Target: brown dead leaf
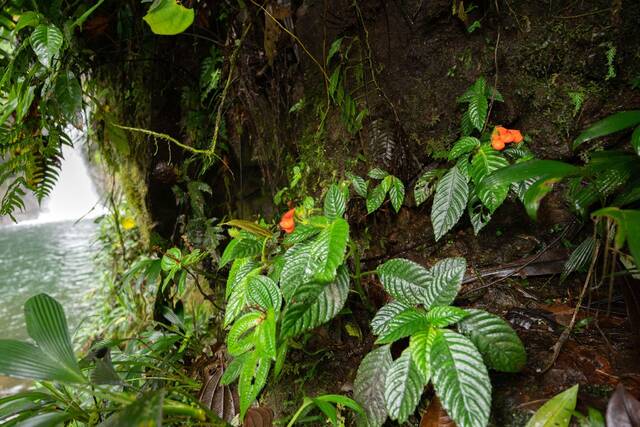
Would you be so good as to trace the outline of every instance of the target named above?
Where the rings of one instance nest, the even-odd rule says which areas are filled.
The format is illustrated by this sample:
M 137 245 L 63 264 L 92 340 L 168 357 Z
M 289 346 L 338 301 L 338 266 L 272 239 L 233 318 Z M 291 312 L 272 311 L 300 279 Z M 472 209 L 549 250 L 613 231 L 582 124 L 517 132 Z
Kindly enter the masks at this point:
M 224 368 L 220 365 L 213 370 L 208 377 L 203 387 L 200 392 L 199 400 L 221 418 L 230 423 L 239 411 L 239 400 L 235 386 L 221 385 L 220 380 L 224 372 Z
M 623 427 L 640 427 L 640 402 L 628 392 L 626 390 L 622 383 L 619 383 L 607 406 L 606 417 L 606 423 L 608 426 Z
M 427 409 L 424 413 L 420 422 L 420 427 L 456 427 L 456 424 L 449 418 L 438 397 L 434 396 Z
M 272 409 L 267 407 L 250 407 L 247 412 L 243 423 L 243 427 L 272 427 L 274 415 Z

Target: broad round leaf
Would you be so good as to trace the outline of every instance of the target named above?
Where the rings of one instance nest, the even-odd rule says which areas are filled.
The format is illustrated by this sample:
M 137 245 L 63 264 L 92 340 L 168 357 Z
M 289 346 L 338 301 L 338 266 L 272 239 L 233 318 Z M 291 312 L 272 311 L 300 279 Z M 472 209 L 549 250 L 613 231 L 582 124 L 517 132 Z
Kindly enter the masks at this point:
M 432 381 L 437 394 L 450 417 L 454 420 L 459 427 L 486 427 L 488 422 L 491 408 L 491 383 L 485 366 L 481 356 L 471 341 L 462 335 L 450 330 L 439 330 L 434 339 L 431 351 L 430 365 L 432 372 Z
M 57 78 L 54 90 L 56 99 L 65 117 L 69 120 L 74 120 L 77 112 L 82 108 L 82 90 L 79 82 L 72 72 L 68 71 L 63 73 Z
M 411 351 L 407 348 L 398 359 L 394 361 L 387 373 L 384 393 L 387 411 L 391 419 L 396 420 L 400 423 L 404 423 L 415 410 L 425 385 L 424 377 L 416 365 L 412 358 Z
M 354 383 L 354 390 L 353 394 L 354 398 L 364 409 L 366 413 L 368 425 L 372 427 L 378 427 L 382 425 L 387 418 L 387 414 L 384 393 L 385 380 L 389 369 L 393 363 L 390 351 L 390 346 L 386 345 L 372 351 L 364 357 L 358 369 Z
M 194 10 L 186 8 L 182 5 L 178 4 L 176 0 L 156 0 L 150 7 L 148 12 L 143 18 L 149 25 L 151 29 L 155 34 L 164 35 L 173 35 L 178 34 L 184 31 L 193 23 L 194 17 Z
M 472 309 L 465 309 L 470 314 L 457 324 L 461 333 L 469 337 L 483 357 L 486 364 L 493 369 L 505 372 L 518 372 L 523 368 L 526 362 L 526 352 L 520 339 L 510 325 L 500 317 L 482 310 Z
M 31 45 L 39 61 L 46 67 L 50 67 L 53 59 L 59 52 L 63 43 L 63 34 L 55 25 L 50 24 L 48 25 L 39 25 L 35 28 L 30 37 Z
M 455 165 L 441 178 L 437 186 L 432 207 L 431 216 L 432 223 L 436 240 L 438 240 L 445 234 L 458 222 L 462 215 L 467 204 L 468 192 L 468 187 L 467 180 Z
M 15 340 L 0 340 L 0 374 L 12 377 L 19 378 L 40 380 L 57 381 L 70 383 L 85 382 L 79 378 L 75 372 L 69 371 L 66 367 L 59 363 L 32 344 Z

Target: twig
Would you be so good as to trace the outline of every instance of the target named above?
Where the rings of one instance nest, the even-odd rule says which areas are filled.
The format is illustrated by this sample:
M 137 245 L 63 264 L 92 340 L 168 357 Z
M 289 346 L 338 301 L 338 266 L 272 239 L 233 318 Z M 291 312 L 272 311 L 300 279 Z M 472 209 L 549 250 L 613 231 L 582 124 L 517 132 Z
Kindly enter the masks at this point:
M 553 348 L 553 354 L 547 365 L 539 373 L 543 373 L 549 370 L 553 365 L 557 359 L 563 346 L 568 339 L 575 325 L 578 313 L 584 297 L 591 281 L 591 277 L 593 273 L 597 259 L 598 247 L 598 241 L 594 246 L 591 264 L 577 303 L 571 320 L 569 325 L 563 332 Z M 597 221 L 594 227 L 594 239 L 596 238 L 597 230 Z

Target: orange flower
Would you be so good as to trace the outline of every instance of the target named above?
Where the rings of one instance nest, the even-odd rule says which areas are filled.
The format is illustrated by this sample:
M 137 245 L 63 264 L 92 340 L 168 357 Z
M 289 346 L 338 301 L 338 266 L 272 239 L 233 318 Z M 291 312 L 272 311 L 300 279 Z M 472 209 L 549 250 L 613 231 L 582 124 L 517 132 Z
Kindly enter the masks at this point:
M 283 215 L 279 224 L 280 227 L 285 233 L 289 234 L 293 232 L 295 228 L 295 223 L 294 218 L 295 212 L 295 208 L 288 210 L 284 215 Z
M 492 147 L 496 150 L 500 151 L 504 149 L 507 143 L 518 143 L 522 142 L 523 138 L 521 133 L 519 130 L 507 129 L 501 126 L 496 126 L 491 136 L 491 141 Z

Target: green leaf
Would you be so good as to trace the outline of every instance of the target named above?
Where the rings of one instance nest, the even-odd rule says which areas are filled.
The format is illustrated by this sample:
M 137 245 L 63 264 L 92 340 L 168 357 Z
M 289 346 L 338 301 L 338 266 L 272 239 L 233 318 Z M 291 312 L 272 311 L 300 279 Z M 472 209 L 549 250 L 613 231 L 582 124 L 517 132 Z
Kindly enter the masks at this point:
M 41 21 L 42 17 L 39 13 L 31 11 L 27 11 L 21 15 L 16 24 L 14 31 L 19 31 L 24 28 L 29 27 L 34 27 L 38 25 Z
M 594 249 L 597 241 L 591 236 L 589 236 L 574 249 L 565 264 L 561 277 L 562 282 L 565 278 L 572 273 L 586 267 L 594 254 Z
M 422 302 L 427 309 L 433 306 L 444 306 L 449 305 L 454 301 L 457 294 L 459 292 L 466 268 L 466 262 L 464 258 L 447 258 L 437 262 L 430 271 L 431 280 L 427 287 L 427 292 L 426 297 Z
M 631 139 L 631 144 L 634 149 L 636 153 L 636 154 L 640 156 L 640 126 L 636 127 L 632 134 Z
M 227 349 L 230 355 L 234 356 L 238 356 L 254 348 L 256 343 L 255 330 L 258 325 L 262 320 L 262 313 L 257 311 L 252 311 L 242 316 L 235 321 L 228 334 L 226 339 Z
M 181 253 L 180 249 L 174 247 L 166 251 L 161 260 L 161 269 L 166 272 L 179 268 L 182 257 L 182 253 Z
M 436 241 L 446 234 L 458 221 L 461 217 L 467 204 L 468 194 L 468 187 L 467 180 L 455 165 L 441 178 L 437 186 L 432 207 L 431 218 L 435 235 Z
M 64 311 L 61 305 L 53 298 L 45 294 L 39 294 L 27 300 L 24 307 L 26 324 L 29 335 L 43 352 L 60 364 L 67 370 L 70 376 L 75 376 L 76 382 L 85 382 L 85 379 L 80 371 L 73 349 L 70 338 L 66 319 Z
M 640 124 L 640 110 L 633 110 L 631 111 L 624 111 L 613 114 L 595 123 L 580 134 L 573 142 L 572 148 L 575 149 L 585 142 L 597 138 L 611 134 Z
M 616 238 L 616 243 L 618 249 L 624 244 L 624 240 L 627 240 L 630 251 L 634 259 L 636 267 L 640 265 L 640 210 L 623 210 L 612 207 L 601 209 L 592 213 L 592 217 L 608 216 L 615 220 L 619 229 Z
M 553 185 L 559 181 L 559 178 L 542 178 L 532 184 L 524 194 L 524 202 L 525 208 L 528 214 L 533 220 L 537 220 L 537 213 L 541 200 L 553 189 Z
M 277 355 L 276 332 L 276 319 L 274 310 L 270 308 L 263 315 L 256 329 L 256 333 L 257 338 L 256 349 L 262 356 L 275 360 Z
M 75 120 L 76 114 L 82 107 L 82 90 L 79 82 L 72 72 L 68 71 L 63 73 L 57 78 L 54 90 L 56 100 L 60 106 L 63 114 L 67 119 L 71 121 Z
M 474 137 L 466 136 L 457 141 L 451 149 L 448 156 L 448 160 L 453 161 L 459 157 L 472 152 L 475 148 L 480 147 L 481 143 L 478 139 Z
M 476 194 L 485 206 L 493 213 L 504 201 L 507 195 L 510 185 L 506 184 L 491 186 L 480 186 L 481 181 L 494 171 L 501 169 L 508 166 L 508 162 L 501 153 L 495 150 L 489 145 L 483 145 L 476 153 L 472 160 L 469 172 L 472 179 L 476 186 Z
M 269 309 L 273 309 L 277 312 L 280 311 L 282 300 L 282 295 L 276 283 L 268 277 L 261 275 L 249 277 L 247 282 L 248 290 L 248 302 L 251 304 L 255 304 L 266 310 Z
M 567 163 L 551 160 L 530 160 L 505 167 L 494 172 L 489 176 L 482 180 L 481 185 L 487 187 L 498 186 L 523 181 L 530 178 L 547 177 L 562 178 L 580 173 L 580 168 Z
M 280 278 L 280 288 L 284 297 L 285 302 L 289 303 L 298 286 L 302 284 L 310 281 L 317 268 L 316 263 L 311 249 L 315 241 L 308 241 L 306 242 L 297 244 L 288 249 L 284 256 L 284 264 Z
M 475 188 L 471 188 L 469 198 L 467 205 L 467 212 L 471 222 L 474 230 L 474 234 L 477 236 L 482 229 L 488 224 L 492 217 L 491 213 L 485 205 L 483 204 L 475 193 Z
M 398 258 L 389 260 L 377 267 L 377 272 L 384 289 L 393 297 L 400 302 L 410 306 L 413 305 L 427 302 L 427 287 L 431 282 L 432 278 L 429 271 L 418 264 L 408 260 Z
M 350 180 L 353 187 L 356 193 L 365 199 L 367 197 L 368 185 L 368 181 L 366 181 L 361 177 L 351 173 L 347 171 L 346 176 Z
M 387 192 L 382 183 L 375 187 L 370 191 L 366 197 L 366 201 L 367 213 L 370 214 L 377 210 L 383 203 Z
M 429 323 L 425 311 L 410 307 L 392 317 L 386 325 L 386 332 L 376 340 L 376 344 L 384 344 L 391 343 L 400 339 L 414 334 L 421 331 L 427 330 Z
M 488 423 L 491 406 L 491 383 L 486 368 L 480 355 L 471 341 L 462 335 L 450 330 L 439 330 L 434 339 L 431 351 L 430 365 L 432 370 L 432 380 L 435 390 L 448 414 L 459 427 L 485 427 Z
M 370 170 L 368 174 L 369 177 L 375 179 L 383 179 L 389 175 L 389 173 L 379 168 L 375 168 L 371 170 Z
M 526 427 L 568 427 L 570 423 L 576 404 L 579 385 L 577 384 L 555 396 L 543 405 L 531 418 L 526 425 Z
M 327 322 L 336 316 L 344 306 L 348 297 L 349 285 L 349 274 L 343 265 L 338 270 L 337 276 L 334 282 L 330 284 L 308 283 L 298 286 L 291 299 L 292 303 L 287 307 L 282 323 L 281 334 L 283 338 L 295 336 L 305 331 L 313 329 Z
M 250 277 L 259 273 L 258 263 L 247 258 L 240 258 L 233 263 L 227 282 L 226 294 L 228 299 L 225 312 L 224 325 L 226 327 L 239 315 L 246 306 L 248 301 L 248 288 L 247 284 Z
M 228 363 L 220 380 L 220 385 L 228 385 L 234 382 L 239 377 L 240 373 L 245 361 L 250 355 L 250 353 L 245 353 L 233 358 L 229 363 Z
M 467 309 L 469 316 L 458 323 L 458 328 L 461 333 L 469 337 L 478 350 L 482 355 L 485 362 L 490 368 L 504 372 L 518 372 L 523 368 L 526 362 L 526 352 L 520 339 L 508 323 L 496 315 L 478 309 Z
M 317 235 L 323 229 L 309 224 L 297 224 L 293 232 L 289 234 L 285 235 L 282 243 L 286 245 L 290 245 L 299 243 L 307 241 L 311 238 Z
M 37 347 L 29 343 L 15 340 L 0 340 L 0 374 L 12 377 L 38 380 L 59 381 L 65 383 L 85 382 L 79 378 L 75 372 L 71 372 L 64 366 L 45 353 Z
M 425 385 L 423 376 L 413 360 L 410 349 L 406 349 L 398 359 L 393 362 L 386 375 L 384 395 L 388 414 L 392 420 L 396 420 L 401 424 L 407 421 L 408 418 L 415 410 Z
M 391 186 L 389 190 L 389 197 L 392 205 L 397 214 L 400 209 L 404 200 L 405 193 L 405 189 L 404 185 L 400 179 L 393 177 Z
M 400 313 L 410 307 L 408 305 L 398 301 L 393 301 L 380 308 L 371 322 L 372 334 L 380 336 L 386 334 L 389 329 L 389 322 Z
M 53 58 L 59 53 L 63 43 L 63 34 L 55 25 L 51 24 L 47 25 L 39 25 L 35 28 L 30 37 L 31 45 L 38 59 L 45 67 L 49 68 L 52 64 Z
M 435 191 L 435 187 L 436 186 L 432 185 L 434 181 L 440 178 L 446 171 L 445 169 L 432 169 L 423 173 L 418 179 L 414 185 L 414 196 L 417 207 L 418 206 L 425 202 L 433 193 Z
M 344 193 L 340 187 L 336 184 L 332 184 L 329 188 L 325 197 L 324 202 L 324 215 L 331 220 L 336 218 L 340 218 L 344 215 L 346 208 L 347 199 Z
M 245 220 L 237 219 L 233 219 L 222 224 L 227 225 L 232 227 L 236 227 L 248 232 L 256 236 L 259 236 L 269 238 L 273 236 L 273 233 L 269 230 L 254 222 Z M 210 193 L 210 188 L 208 192 Z
M 240 236 L 240 237 L 233 239 L 226 247 L 219 261 L 219 268 L 224 267 L 229 262 L 239 258 L 253 257 L 261 253 L 262 249 L 262 241 L 249 237 Z
M 334 280 L 337 268 L 343 263 L 347 245 L 349 238 L 349 226 L 346 220 L 341 218 L 337 218 L 322 230 L 316 239 L 313 240 L 310 250 L 316 265 L 313 275 L 313 279 L 322 282 L 330 282 Z
M 488 112 L 488 101 L 485 93 L 486 91 L 486 85 L 483 79 L 478 79 L 474 85 L 472 96 L 469 98 L 468 113 L 471 123 L 478 131 L 482 131 Z
M 249 353 L 242 367 L 240 374 L 238 385 L 238 391 L 240 399 L 240 419 L 243 419 L 247 410 L 259 394 L 266 383 L 271 362 L 268 358 L 262 357 L 256 351 Z
M 445 327 L 457 323 L 469 315 L 469 314 L 466 310 L 452 306 L 432 306 L 428 312 L 426 317 L 430 325 L 439 328 Z
M 143 18 L 147 23 L 155 34 L 164 35 L 175 35 L 184 31 L 193 23 L 194 17 L 194 9 L 188 9 L 181 5 L 175 0 L 155 0 L 148 12 Z
M 422 331 L 415 334 L 410 337 L 410 342 L 409 346 L 413 359 L 422 375 L 424 383 L 427 384 L 431 377 L 430 356 L 432 345 L 436 335 L 437 329 L 429 326 L 428 330 Z
M 159 427 L 162 425 L 163 411 L 164 389 L 145 393 L 123 409 L 109 417 L 104 422 L 100 423 L 98 427 L 117 427 L 140 426 Z
M 353 394 L 354 398 L 365 410 L 367 417 L 368 425 L 372 427 L 377 427 L 382 426 L 387 417 L 385 398 L 385 380 L 388 372 L 393 362 L 390 352 L 390 346 L 386 345 L 372 351 L 366 355 L 360 364 L 357 372 L 353 387 L 354 390 Z

